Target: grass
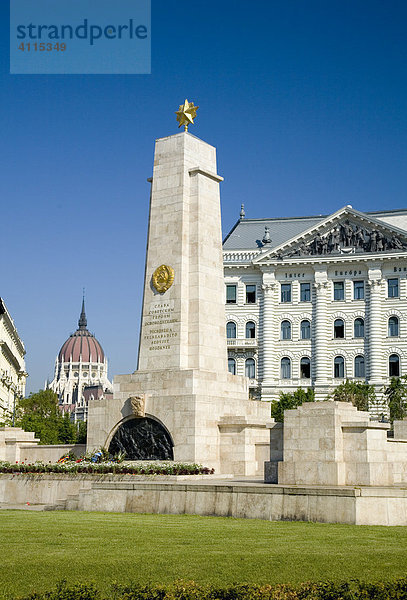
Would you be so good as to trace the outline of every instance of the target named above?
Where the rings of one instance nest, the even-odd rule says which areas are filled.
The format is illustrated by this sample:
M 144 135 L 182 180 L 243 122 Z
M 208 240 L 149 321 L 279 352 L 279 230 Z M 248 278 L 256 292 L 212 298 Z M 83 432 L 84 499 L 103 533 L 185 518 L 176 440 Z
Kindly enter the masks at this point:
M 212 583 L 220 586 L 236 583 L 295 583 L 328 579 L 339 581 L 355 578 L 373 582 L 405 576 L 407 569 L 407 527 L 378 527 L 292 522 L 276 522 L 182 515 L 150 515 L 106 513 L 0 511 L 1 566 L 0 571 L 0 596 L 49 590 L 58 580 L 65 579 L 70 583 L 95 581 L 100 589 L 106 590 L 112 581 L 166 583 L 182 578 L 203 584 Z

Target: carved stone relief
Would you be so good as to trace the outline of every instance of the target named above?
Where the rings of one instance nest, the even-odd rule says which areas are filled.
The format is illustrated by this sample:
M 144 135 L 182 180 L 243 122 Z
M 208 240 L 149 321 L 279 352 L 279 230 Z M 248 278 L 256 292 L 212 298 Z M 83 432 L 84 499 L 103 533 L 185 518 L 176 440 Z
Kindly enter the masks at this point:
M 391 236 L 387 236 L 377 229 L 369 230 L 347 220 L 336 226 L 323 235 L 317 233 L 314 239 L 309 243 L 302 242 L 299 246 L 285 255 L 286 257 L 297 256 L 322 255 L 334 253 L 347 254 L 358 252 L 379 252 L 387 250 L 407 250 L 407 243 L 403 242 L 395 235 Z

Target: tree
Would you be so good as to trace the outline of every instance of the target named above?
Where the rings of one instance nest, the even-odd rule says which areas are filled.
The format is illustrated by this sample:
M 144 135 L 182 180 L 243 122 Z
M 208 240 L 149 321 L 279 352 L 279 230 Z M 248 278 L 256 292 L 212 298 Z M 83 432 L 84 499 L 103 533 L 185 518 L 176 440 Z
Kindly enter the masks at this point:
M 311 387 L 306 390 L 300 388 L 292 393 L 287 393 L 281 392 L 279 396 L 279 400 L 271 402 L 271 417 L 275 419 L 276 422 L 284 422 L 284 410 L 290 409 L 294 409 L 306 402 L 315 402 L 315 396 L 314 391 Z
M 393 377 L 390 382 L 389 386 L 384 391 L 384 393 L 387 398 L 387 402 L 390 413 L 390 420 L 392 424 L 394 420 L 403 419 L 407 414 L 407 376 L 405 375 L 400 377 Z
M 57 394 L 49 389 L 33 393 L 29 397 L 20 399 L 16 406 L 16 412 L 15 425 L 22 428 L 26 431 L 30 431 L 35 432 L 36 437 L 40 438 L 40 444 L 64 444 L 75 443 L 77 439 L 77 430 L 74 424 L 71 423 L 69 415 L 62 416 L 57 405 L 58 399 Z
M 370 406 L 377 401 L 374 386 L 365 383 L 357 382 L 352 382 L 348 380 L 337 387 L 328 398 L 328 399 L 336 401 L 350 402 L 359 410 L 368 411 Z
M 77 443 L 80 444 L 86 444 L 87 438 L 87 422 L 83 421 L 79 421 L 76 423 L 77 429 L 77 434 L 76 432 L 77 439 Z

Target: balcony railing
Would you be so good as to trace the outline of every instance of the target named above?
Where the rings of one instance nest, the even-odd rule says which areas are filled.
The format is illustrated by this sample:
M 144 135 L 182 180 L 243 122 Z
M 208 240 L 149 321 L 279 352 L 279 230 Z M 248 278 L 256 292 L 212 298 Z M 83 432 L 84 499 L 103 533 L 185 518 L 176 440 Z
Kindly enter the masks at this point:
M 234 347 L 253 348 L 257 347 L 257 339 L 255 338 L 227 338 L 227 347 L 230 348 Z

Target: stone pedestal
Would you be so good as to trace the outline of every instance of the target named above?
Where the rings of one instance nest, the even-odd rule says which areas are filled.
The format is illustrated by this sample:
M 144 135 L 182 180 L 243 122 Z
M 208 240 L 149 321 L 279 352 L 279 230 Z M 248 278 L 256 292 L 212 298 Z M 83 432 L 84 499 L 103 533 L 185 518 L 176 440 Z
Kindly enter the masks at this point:
M 407 440 L 407 418 L 402 419 L 404 420 L 395 420 L 393 424 L 394 430 L 394 439 L 401 440 Z
M 341 486 L 345 485 L 388 486 L 407 483 L 407 440 L 387 439 L 388 424 L 370 420 L 369 412 L 359 411 L 348 402 L 327 402 L 304 403 L 297 409 L 284 411 L 283 461 L 278 463 L 278 483 L 285 485 L 328 485 Z
M 174 460 L 198 462 L 226 473 L 233 467 L 235 474 L 252 475 L 257 471 L 256 445 L 267 443 L 268 434 L 266 427 L 270 412 L 269 404 L 248 399 L 248 379 L 228 374 L 224 303 L 224 289 L 221 235 L 219 182 L 223 179 L 216 174 L 216 149 L 187 132 L 157 140 L 154 161 L 138 369 L 133 374 L 117 376 L 114 380 L 114 399 L 89 402 L 88 447 L 108 446 L 118 428 L 127 420 L 144 416 L 158 423 L 172 439 Z M 134 414 L 131 397 L 138 397 L 143 406 L 140 414 Z M 230 424 L 239 425 L 233 433 Z

